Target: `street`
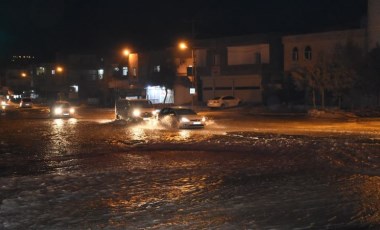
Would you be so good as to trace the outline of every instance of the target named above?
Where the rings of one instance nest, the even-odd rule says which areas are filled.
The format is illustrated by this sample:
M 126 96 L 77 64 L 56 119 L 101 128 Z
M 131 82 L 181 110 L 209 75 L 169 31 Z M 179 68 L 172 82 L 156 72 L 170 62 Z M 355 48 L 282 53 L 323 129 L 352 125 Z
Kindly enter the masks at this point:
M 115 121 L 112 109 L 80 107 L 74 118 L 56 119 L 49 118 L 45 108 L 19 109 L 0 116 L 0 229 L 348 229 L 380 229 L 380 118 L 343 120 L 315 119 L 303 116 L 277 116 L 265 114 L 252 114 L 245 107 L 211 111 L 204 108 L 198 111 L 209 119 L 204 129 L 167 129 L 155 123 L 131 124 L 121 121 Z

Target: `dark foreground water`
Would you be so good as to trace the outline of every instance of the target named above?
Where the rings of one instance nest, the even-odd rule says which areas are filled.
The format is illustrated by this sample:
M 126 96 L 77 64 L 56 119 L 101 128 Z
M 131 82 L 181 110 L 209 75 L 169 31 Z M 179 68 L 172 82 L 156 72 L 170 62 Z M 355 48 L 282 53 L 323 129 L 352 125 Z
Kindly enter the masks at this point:
M 0 120 L 0 229 L 361 229 L 378 229 L 380 225 L 380 142 L 376 136 L 356 134 L 312 135 L 291 135 L 251 132 L 228 132 L 214 123 L 204 130 L 166 130 L 154 125 L 134 126 L 112 122 L 91 122 L 72 119 L 66 120 L 51 120 Z

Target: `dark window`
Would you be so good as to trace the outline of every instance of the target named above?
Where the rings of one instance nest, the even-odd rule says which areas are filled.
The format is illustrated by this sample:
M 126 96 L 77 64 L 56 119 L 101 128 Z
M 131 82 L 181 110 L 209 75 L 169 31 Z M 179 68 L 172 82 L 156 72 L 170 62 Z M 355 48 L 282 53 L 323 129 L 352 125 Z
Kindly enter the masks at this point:
M 298 53 L 298 48 L 296 47 L 294 47 L 292 51 L 292 60 L 294 61 L 298 61 L 298 56 L 299 58 Z
M 213 62 L 214 66 L 219 66 L 220 64 L 220 58 L 219 54 L 215 54 L 213 58 Z
M 258 52 L 256 53 L 255 54 L 255 58 L 256 64 L 261 64 L 261 54 L 262 53 Z
M 305 52 L 304 56 L 305 54 L 305 59 L 307 60 L 311 60 L 312 58 L 312 51 L 310 46 L 308 46 L 305 48 Z
M 258 90 L 261 88 L 258 86 L 245 86 L 247 87 L 243 86 L 241 87 L 235 87 L 235 90 Z

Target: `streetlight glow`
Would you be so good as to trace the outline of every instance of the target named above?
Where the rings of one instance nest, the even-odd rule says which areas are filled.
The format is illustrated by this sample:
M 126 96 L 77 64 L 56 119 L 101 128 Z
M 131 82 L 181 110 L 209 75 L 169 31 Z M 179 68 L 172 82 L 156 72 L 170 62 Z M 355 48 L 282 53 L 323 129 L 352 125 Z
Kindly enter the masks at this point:
M 130 50 L 128 49 L 124 49 L 123 52 L 124 57 L 125 56 L 129 56 L 130 54 Z
M 27 74 L 24 72 L 22 72 L 21 75 L 21 77 L 27 77 Z
M 188 49 L 188 45 L 184 42 L 180 42 L 179 45 L 179 47 L 181 50 Z
M 60 73 L 63 72 L 63 68 L 59 66 L 56 68 L 56 71 Z

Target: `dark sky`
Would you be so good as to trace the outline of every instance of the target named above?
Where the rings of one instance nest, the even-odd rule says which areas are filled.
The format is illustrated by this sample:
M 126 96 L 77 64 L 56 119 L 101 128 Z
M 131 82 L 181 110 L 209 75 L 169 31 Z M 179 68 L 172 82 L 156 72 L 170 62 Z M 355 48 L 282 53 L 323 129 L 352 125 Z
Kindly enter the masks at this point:
M 194 21 L 196 38 L 204 38 L 272 32 L 298 33 L 359 27 L 361 20 L 366 14 L 367 0 L 267 0 L 263 1 L 255 0 L 194 0 L 190 1 L 124 0 L 0 0 L 0 43 L 1 55 L 8 54 L 31 54 L 39 56 L 45 56 L 60 52 L 87 53 L 110 52 L 118 50 L 123 46 L 130 46 L 137 51 L 173 45 L 178 39 L 192 36 L 192 21 Z

